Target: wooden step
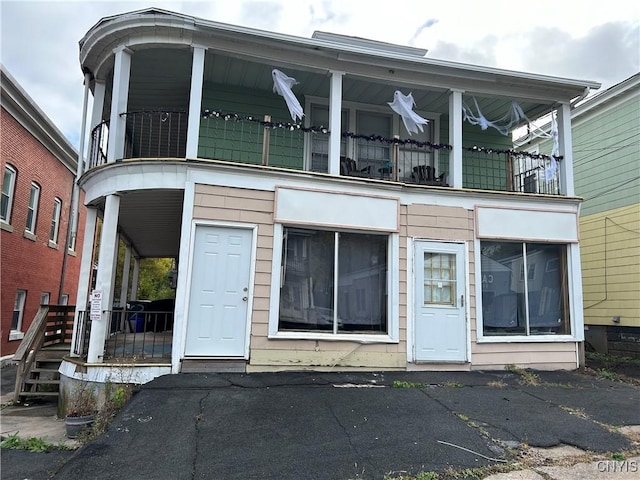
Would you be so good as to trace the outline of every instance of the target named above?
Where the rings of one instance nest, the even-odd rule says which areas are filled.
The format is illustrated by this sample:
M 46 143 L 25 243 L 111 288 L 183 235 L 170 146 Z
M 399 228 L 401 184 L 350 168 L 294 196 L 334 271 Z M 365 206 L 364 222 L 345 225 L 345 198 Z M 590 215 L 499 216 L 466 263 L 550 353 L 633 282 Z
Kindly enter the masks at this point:
M 58 397 L 60 393 L 56 392 L 20 392 L 20 397 Z
M 40 385 L 58 385 L 60 384 L 60 380 L 56 379 L 42 379 L 28 378 L 30 379 L 25 379 L 25 384 Z
M 59 373 L 57 368 L 46 368 L 36 367 L 31 369 L 32 374 L 33 373 L 46 373 L 57 374 Z

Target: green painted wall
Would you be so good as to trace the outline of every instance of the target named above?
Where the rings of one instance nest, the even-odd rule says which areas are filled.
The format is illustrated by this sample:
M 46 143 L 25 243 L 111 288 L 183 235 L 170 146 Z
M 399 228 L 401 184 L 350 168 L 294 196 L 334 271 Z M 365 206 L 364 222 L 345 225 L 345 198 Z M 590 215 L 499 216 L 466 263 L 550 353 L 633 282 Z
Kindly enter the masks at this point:
M 201 119 L 198 154 L 199 157 L 253 164 L 261 164 L 262 156 L 264 128 L 259 123 L 244 121 L 225 120 L 222 118 Z M 205 83 L 203 90 L 202 108 L 207 109 L 253 116 L 258 119 L 264 119 L 264 115 L 270 115 L 273 122 L 292 122 L 284 98 L 272 92 L 210 83 Z M 304 133 L 298 130 L 290 131 L 285 129 L 275 128 L 270 130 L 269 165 L 273 166 L 296 169 L 303 169 Z
M 463 150 L 463 188 L 470 188 L 507 191 L 509 178 L 507 166 L 509 161 L 505 154 L 488 154 Z M 463 122 L 462 134 L 463 140 L 463 148 L 476 146 L 504 150 L 512 148 L 511 136 L 502 135 L 492 128 L 483 131 L 480 127 Z M 440 123 L 440 135 L 441 143 L 449 143 L 449 121 L 446 115 Z M 449 151 L 441 150 L 439 161 L 440 172 L 449 172 Z
M 572 130 L 574 162 L 574 176 L 576 193 L 586 199 L 581 208 L 582 215 L 589 215 L 634 204 L 640 202 L 640 116 L 640 96 L 636 96 L 623 103 L 583 122 L 578 118 Z

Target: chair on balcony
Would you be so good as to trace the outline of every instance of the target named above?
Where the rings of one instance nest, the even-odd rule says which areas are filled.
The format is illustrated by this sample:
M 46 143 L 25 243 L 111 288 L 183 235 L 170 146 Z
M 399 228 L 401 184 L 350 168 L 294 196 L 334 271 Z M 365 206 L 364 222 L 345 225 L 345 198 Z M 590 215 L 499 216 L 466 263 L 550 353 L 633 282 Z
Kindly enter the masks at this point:
M 433 167 L 426 165 L 421 165 L 413 167 L 411 177 L 411 182 L 426 185 L 447 186 L 446 179 L 446 173 L 442 173 L 442 174 L 436 177 L 435 174 L 435 170 Z
M 370 178 L 371 174 L 371 166 L 369 166 L 359 169 L 356 164 L 356 161 L 350 158 L 341 155 L 340 160 L 340 174 L 346 176 L 350 176 Z

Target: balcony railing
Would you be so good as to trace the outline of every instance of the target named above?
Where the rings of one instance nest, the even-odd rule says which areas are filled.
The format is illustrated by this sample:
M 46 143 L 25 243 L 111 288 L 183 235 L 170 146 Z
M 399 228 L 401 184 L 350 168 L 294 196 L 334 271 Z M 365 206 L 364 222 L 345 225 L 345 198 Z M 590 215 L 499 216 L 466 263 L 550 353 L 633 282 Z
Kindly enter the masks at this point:
M 173 311 L 139 311 L 118 309 L 105 312 L 110 320 L 108 327 L 108 335 L 104 348 L 103 360 L 108 361 L 118 360 L 137 361 L 165 361 L 171 357 L 173 321 Z M 87 357 L 92 324 L 87 311 L 80 311 L 78 319 L 78 328 L 73 353 L 83 359 Z
M 203 110 L 200 125 L 198 157 L 244 164 L 259 165 L 327 173 L 328 167 L 329 130 L 324 127 L 306 127 L 293 123 L 272 121 L 270 116 L 259 117 L 208 110 Z M 388 138 L 376 134 L 366 135 L 343 132 L 341 136 L 340 174 L 346 176 L 432 186 L 449 186 L 449 160 L 452 146 L 396 137 Z M 463 188 L 530 193 L 559 194 L 558 174 L 554 172 L 549 180 L 549 157 L 506 149 L 493 149 L 489 147 L 463 147 Z M 124 158 L 186 158 L 187 112 L 155 110 L 123 113 L 126 118 L 126 134 Z M 109 122 L 104 122 L 93 129 L 89 169 L 106 163 Z
M 186 158 L 187 112 L 181 111 L 153 110 L 155 111 L 144 111 L 128 112 L 121 114 L 126 120 L 126 132 L 124 158 Z

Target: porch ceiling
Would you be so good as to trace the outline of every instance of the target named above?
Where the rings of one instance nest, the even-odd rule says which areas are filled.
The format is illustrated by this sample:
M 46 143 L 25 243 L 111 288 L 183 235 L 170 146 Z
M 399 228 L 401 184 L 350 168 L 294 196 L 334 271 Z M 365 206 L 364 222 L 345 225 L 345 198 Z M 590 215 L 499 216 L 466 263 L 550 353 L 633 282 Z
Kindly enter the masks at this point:
M 137 254 L 143 258 L 157 258 L 178 257 L 179 252 L 183 202 L 184 194 L 183 190 L 140 190 L 120 193 L 120 208 L 118 225 L 120 233 L 133 247 Z
M 188 106 L 191 70 L 191 51 L 187 47 L 138 50 L 133 57 L 128 110 L 177 109 L 187 110 Z M 271 73 L 272 68 L 279 68 L 299 82 L 293 89 L 303 104 L 306 96 L 325 98 L 329 96 L 330 77 L 325 71 L 297 68 L 291 65 L 262 63 L 239 56 L 229 56 L 210 50 L 206 54 L 204 80 L 212 83 L 242 87 L 252 90 L 272 92 L 273 85 Z M 448 118 L 449 108 L 449 95 L 447 89 L 440 87 L 428 87 L 418 88 L 414 84 L 375 79 L 348 73 L 343 77 L 343 97 L 345 101 L 384 107 L 391 101 L 395 90 L 400 89 L 406 93 L 412 92 L 418 110 L 436 113 Z M 476 98 L 483 113 L 487 118 L 500 118 L 509 110 L 512 100 L 516 100 L 530 120 L 549 112 L 554 106 L 549 102 L 540 102 L 522 98 L 475 94 L 467 90 L 463 98 L 470 103 L 472 95 Z M 208 105 L 205 100 L 202 108 L 216 108 L 216 105 Z

